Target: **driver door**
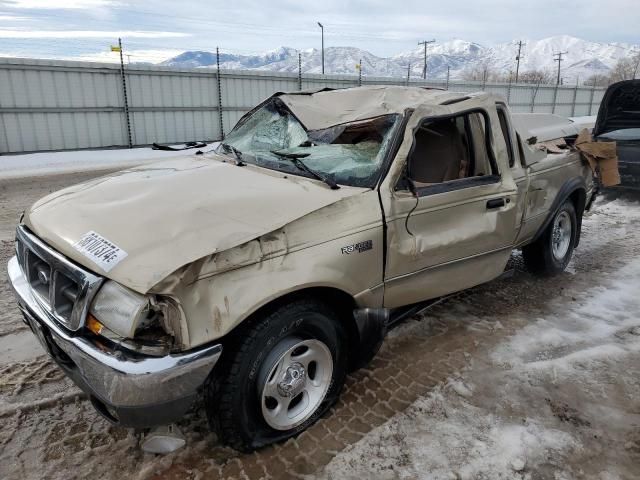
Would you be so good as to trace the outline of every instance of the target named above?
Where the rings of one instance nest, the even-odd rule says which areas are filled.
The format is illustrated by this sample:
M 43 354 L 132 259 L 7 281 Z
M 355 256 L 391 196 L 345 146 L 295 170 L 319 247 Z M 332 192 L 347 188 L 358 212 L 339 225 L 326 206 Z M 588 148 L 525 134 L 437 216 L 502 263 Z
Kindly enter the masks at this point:
M 395 162 L 403 164 L 396 177 L 381 187 L 382 198 L 387 224 L 387 256 L 386 260 L 384 306 L 390 308 L 411 304 L 461 290 L 490 280 L 502 274 L 517 235 L 517 189 L 509 170 L 505 143 L 502 137 L 492 135 L 491 124 L 500 128 L 496 113 L 478 109 L 433 118 L 414 111 Z

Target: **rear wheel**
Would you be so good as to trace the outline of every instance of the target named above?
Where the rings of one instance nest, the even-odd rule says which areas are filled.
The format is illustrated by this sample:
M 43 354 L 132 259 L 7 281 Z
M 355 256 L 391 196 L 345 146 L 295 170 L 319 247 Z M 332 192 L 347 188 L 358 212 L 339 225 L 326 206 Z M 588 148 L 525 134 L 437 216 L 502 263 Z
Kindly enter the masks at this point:
M 566 201 L 558 210 L 551 222 L 540 237 L 532 244 L 525 246 L 522 250 L 525 263 L 528 269 L 534 273 L 545 275 L 553 275 L 564 271 L 572 256 L 577 234 L 577 220 L 575 208 L 571 201 Z
M 337 399 L 344 382 L 347 366 L 347 359 L 345 345 L 346 333 L 335 313 L 324 304 L 310 299 L 296 301 L 279 308 L 237 335 L 237 342 L 229 356 L 214 373 L 206 392 L 206 408 L 210 423 L 223 442 L 239 450 L 247 451 L 294 436 L 315 422 Z

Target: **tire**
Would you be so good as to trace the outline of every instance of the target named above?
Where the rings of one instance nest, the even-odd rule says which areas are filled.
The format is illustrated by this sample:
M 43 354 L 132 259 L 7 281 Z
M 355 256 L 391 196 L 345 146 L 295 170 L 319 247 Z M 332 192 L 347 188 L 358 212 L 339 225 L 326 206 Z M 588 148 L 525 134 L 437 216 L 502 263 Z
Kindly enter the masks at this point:
M 300 299 L 280 307 L 237 332 L 231 345 L 225 347 L 228 357 L 222 359 L 221 369 L 215 369 L 205 388 L 205 406 L 210 425 L 217 434 L 221 442 L 238 450 L 247 452 L 296 435 L 311 425 L 336 402 L 343 386 L 348 366 L 347 356 L 346 331 L 335 313 L 324 304 L 312 299 Z
M 575 208 L 572 202 L 568 200 L 558 209 L 549 225 L 536 241 L 523 247 L 522 251 L 525 264 L 532 273 L 540 275 L 549 276 L 563 272 L 571 259 L 577 236 L 578 223 Z

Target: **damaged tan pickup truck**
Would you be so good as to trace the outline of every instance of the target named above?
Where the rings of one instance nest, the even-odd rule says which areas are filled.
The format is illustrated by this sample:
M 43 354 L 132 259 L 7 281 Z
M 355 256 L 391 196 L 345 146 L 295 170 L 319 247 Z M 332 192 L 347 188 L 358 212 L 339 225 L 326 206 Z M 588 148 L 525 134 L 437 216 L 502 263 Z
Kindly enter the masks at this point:
M 503 100 L 484 93 L 469 95 L 411 87 L 366 87 L 343 90 L 276 94 L 245 115 L 215 151 L 122 171 L 50 194 L 27 209 L 17 229 L 16 254 L 7 267 L 24 319 L 59 366 L 87 393 L 98 411 L 113 423 L 142 429 L 179 420 L 199 396 L 221 441 L 245 451 L 290 437 L 308 427 L 336 401 L 348 371 L 367 363 L 377 352 L 390 325 L 422 303 L 500 277 L 513 249 L 521 248 L 528 268 L 548 275 L 563 271 L 579 241 L 582 213 L 595 197 L 591 172 L 573 149 L 547 154 L 530 146 L 532 133 L 514 128 L 516 123 L 527 125 L 525 115 L 512 118 Z M 575 135 L 558 126 L 556 136 L 570 144 Z

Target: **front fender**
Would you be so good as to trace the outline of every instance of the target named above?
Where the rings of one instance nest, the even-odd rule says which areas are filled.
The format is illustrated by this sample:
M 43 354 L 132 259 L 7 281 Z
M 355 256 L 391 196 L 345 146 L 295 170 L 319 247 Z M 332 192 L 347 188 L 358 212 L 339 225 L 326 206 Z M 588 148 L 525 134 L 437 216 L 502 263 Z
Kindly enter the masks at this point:
M 382 277 L 382 228 L 377 226 L 310 247 L 284 253 L 249 264 L 241 265 L 219 273 L 201 275 L 193 269 L 178 279 L 167 279 L 164 287 L 170 287 L 170 294 L 180 302 L 186 318 L 189 332 L 190 348 L 215 340 L 227 334 L 256 311 L 279 298 L 299 290 L 317 287 L 327 287 L 345 292 L 353 298 L 358 307 L 380 307 L 382 302 L 381 287 L 378 295 L 366 294 L 380 285 Z M 343 248 L 363 243 L 370 242 L 371 247 L 360 251 L 355 250 L 346 254 Z M 243 246 L 244 252 L 238 252 L 239 258 L 251 257 L 246 251 L 260 251 L 260 246 Z M 205 262 L 198 266 L 200 272 L 206 272 L 210 266 Z

